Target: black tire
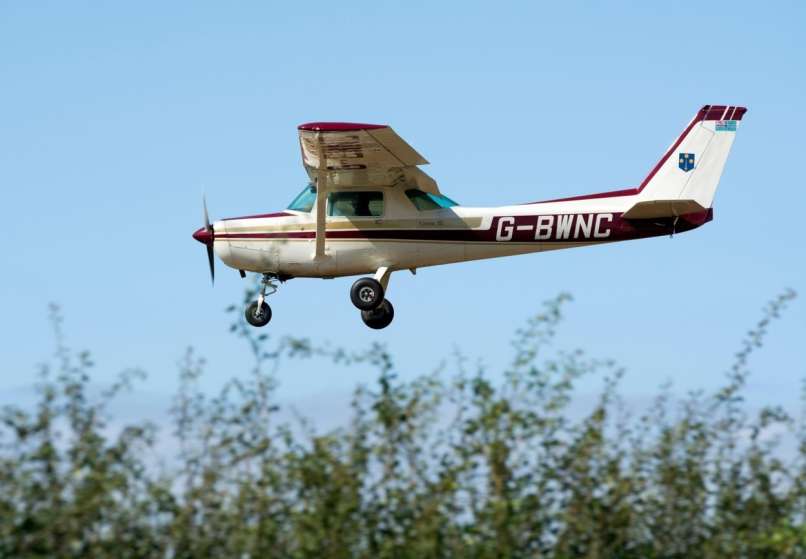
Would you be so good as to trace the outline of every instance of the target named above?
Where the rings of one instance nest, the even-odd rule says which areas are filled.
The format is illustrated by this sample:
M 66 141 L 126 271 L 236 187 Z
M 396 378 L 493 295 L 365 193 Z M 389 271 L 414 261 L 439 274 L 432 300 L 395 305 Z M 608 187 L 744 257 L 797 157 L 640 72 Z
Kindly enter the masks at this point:
M 363 311 L 368 311 L 377 308 L 384 300 L 384 290 L 381 284 L 373 278 L 365 277 L 357 280 L 353 285 L 350 292 L 350 298 L 355 307 Z
M 267 303 L 263 302 L 259 312 L 258 309 L 258 304 L 256 300 L 245 309 L 245 320 L 251 325 L 255 327 L 262 327 L 269 323 L 272 317 L 272 312 L 270 307 Z
M 362 311 L 361 314 L 362 319 L 367 326 L 374 329 L 382 329 L 387 327 L 392 321 L 394 317 L 394 309 L 392 305 L 388 300 L 384 299 L 381 304 L 377 308 L 367 311 Z

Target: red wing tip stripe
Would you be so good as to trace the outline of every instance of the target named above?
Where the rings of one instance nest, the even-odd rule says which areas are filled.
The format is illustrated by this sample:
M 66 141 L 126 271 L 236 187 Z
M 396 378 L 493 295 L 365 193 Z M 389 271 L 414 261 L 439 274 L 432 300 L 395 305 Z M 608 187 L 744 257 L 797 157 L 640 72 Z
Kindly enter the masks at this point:
M 343 132 L 380 129 L 389 127 L 388 125 L 359 123 L 341 122 L 312 122 L 299 125 L 297 129 L 307 131 L 336 132 Z
M 747 111 L 747 107 L 736 106 L 714 105 L 706 105 L 700 110 L 696 119 L 698 121 L 731 120 L 742 120 L 742 118 Z

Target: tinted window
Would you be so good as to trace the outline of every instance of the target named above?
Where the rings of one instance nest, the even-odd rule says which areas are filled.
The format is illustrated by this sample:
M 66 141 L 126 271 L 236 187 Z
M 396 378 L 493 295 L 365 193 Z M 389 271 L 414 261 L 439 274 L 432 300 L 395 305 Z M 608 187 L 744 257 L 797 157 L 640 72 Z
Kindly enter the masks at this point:
M 360 217 L 378 217 L 383 215 L 383 192 L 333 192 L 328 195 L 328 215 L 333 216 Z
M 309 183 L 305 188 L 291 203 L 287 209 L 304 212 L 310 212 L 316 199 L 316 195 L 317 191 L 315 186 Z
M 425 192 L 418 189 L 411 189 L 406 191 L 407 196 L 419 211 L 433 210 L 443 208 L 449 208 L 458 205 L 456 202 L 445 196 Z

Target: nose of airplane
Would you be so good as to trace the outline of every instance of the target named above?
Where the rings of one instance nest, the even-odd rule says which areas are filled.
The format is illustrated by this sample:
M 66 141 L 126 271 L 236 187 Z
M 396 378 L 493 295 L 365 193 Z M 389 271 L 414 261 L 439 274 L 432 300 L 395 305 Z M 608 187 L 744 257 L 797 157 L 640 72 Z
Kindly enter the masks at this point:
M 206 245 L 212 245 L 214 238 L 214 233 L 212 228 L 208 229 L 203 226 L 193 233 L 193 238 L 199 242 Z

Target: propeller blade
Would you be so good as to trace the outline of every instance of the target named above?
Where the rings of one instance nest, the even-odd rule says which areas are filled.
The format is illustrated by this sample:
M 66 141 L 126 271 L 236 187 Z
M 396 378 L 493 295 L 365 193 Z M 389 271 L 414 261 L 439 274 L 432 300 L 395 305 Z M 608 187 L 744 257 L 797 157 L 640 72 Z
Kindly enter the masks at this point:
M 206 201 L 206 197 L 207 196 L 203 195 L 203 203 L 204 223 L 204 227 L 206 231 L 210 231 L 211 229 L 207 207 Z
M 215 232 L 213 227 L 210 223 L 206 201 L 206 197 L 203 193 L 203 212 L 204 226 L 198 230 L 193 234 L 193 238 L 206 245 L 209 266 L 212 284 L 214 284 L 215 271 L 214 270 L 214 246 Z
M 206 248 L 207 249 L 207 253 L 210 272 L 211 278 L 211 283 L 214 284 L 215 275 L 214 260 L 214 252 L 212 244 L 208 244 Z

